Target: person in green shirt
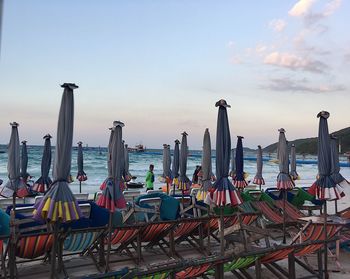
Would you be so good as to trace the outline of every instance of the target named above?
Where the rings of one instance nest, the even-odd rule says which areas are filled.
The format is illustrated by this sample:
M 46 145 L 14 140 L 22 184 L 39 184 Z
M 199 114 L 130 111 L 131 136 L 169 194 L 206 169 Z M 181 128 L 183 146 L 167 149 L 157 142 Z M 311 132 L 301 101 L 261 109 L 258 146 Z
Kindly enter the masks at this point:
M 153 190 L 154 177 L 153 168 L 154 170 L 154 166 L 152 163 L 149 167 L 149 171 L 147 172 L 145 182 L 146 180 L 146 186 L 147 190 Z

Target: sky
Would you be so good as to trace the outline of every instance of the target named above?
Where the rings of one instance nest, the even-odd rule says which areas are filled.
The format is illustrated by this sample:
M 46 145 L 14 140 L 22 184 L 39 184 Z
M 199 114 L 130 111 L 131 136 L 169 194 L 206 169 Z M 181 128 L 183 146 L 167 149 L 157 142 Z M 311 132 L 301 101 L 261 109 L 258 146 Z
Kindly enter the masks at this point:
M 141 143 L 151 148 L 162 148 L 163 143 L 173 144 L 185 129 L 188 134 L 188 144 L 191 149 L 201 149 L 205 127 L 210 129 L 213 148 L 215 144 L 217 110 L 214 103 L 223 97 L 232 106 L 228 111 L 232 141 L 235 146 L 237 134 L 244 136 L 243 146 L 255 148 L 258 144 L 265 146 L 278 140 L 278 128 L 285 128 L 287 140 L 317 136 L 318 124 L 317 113 L 322 110 L 330 111 L 329 126 L 331 132 L 350 126 L 349 107 L 350 33 L 348 33 L 350 1 L 340 0 L 261 1 L 151 0 L 135 1 L 94 0 L 55 0 L 4 0 L 0 66 L 0 143 L 7 143 L 10 135 L 10 122 L 18 121 L 20 138 L 28 140 L 28 144 L 43 144 L 43 136 L 48 133 L 52 134 L 54 144 L 62 89 L 60 83 L 73 82 L 80 86 L 75 92 L 75 118 L 74 143 L 80 140 L 91 146 L 107 146 L 110 126 L 114 120 L 124 121 L 123 137 L 130 146 Z

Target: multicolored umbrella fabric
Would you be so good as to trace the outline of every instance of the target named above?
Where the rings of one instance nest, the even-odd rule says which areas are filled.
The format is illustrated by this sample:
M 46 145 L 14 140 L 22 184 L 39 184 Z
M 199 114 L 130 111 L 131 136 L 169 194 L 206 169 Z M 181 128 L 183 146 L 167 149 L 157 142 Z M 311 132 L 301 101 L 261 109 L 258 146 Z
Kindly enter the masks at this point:
M 52 154 L 51 153 L 51 138 L 52 138 L 50 134 L 48 134 L 43 137 L 45 140 L 44 145 L 44 149 L 41 164 L 41 177 L 34 183 L 33 188 L 32 186 L 33 191 L 43 193 L 48 189 L 52 182 L 51 178 L 49 176 L 49 170 L 50 172 Z
M 205 131 L 203 141 L 202 161 L 201 165 L 202 167 L 200 173 L 201 177 L 200 181 L 201 187 L 198 192 L 197 195 L 197 199 L 200 200 L 205 200 L 208 192 L 208 190 L 212 188 L 212 172 L 211 151 L 211 143 L 209 130 L 208 127 Z
M 124 170 L 124 176 L 123 174 L 125 181 L 127 181 L 127 182 L 131 180 L 132 176 L 129 170 L 129 157 L 128 144 L 125 144 L 124 147 L 124 157 L 125 161 Z
M 9 182 L 5 183 L 0 193 L 0 195 L 8 198 L 14 195 L 18 197 L 23 197 L 28 195 L 28 191 L 27 187 L 25 183 L 21 177 L 20 170 L 20 145 L 19 141 L 18 128 L 19 124 L 15 122 L 10 123 L 11 127 L 11 134 L 10 141 L 8 147 L 8 162 L 7 166 Z
M 262 149 L 260 145 L 258 145 L 257 156 L 257 171 L 253 181 L 254 184 L 261 186 L 261 185 L 265 185 L 265 183 L 264 179 L 262 175 L 263 164 L 262 155 Z
M 236 174 L 236 170 L 235 155 L 235 150 L 233 149 L 231 149 L 231 166 L 230 177 L 233 179 L 235 179 Z
M 86 173 L 84 171 L 83 155 L 83 151 L 82 142 L 80 141 L 76 144 L 78 144 L 78 149 L 77 160 L 78 170 L 76 178 L 79 180 L 77 181 L 86 181 L 88 179 Z
M 107 183 L 108 185 L 109 180 L 113 180 L 112 177 L 112 151 L 113 147 L 114 131 L 113 127 L 108 129 L 110 130 L 110 134 L 108 146 L 107 163 L 108 175 L 107 177 L 100 186 L 100 190 L 102 190 L 103 191 L 106 187 Z
M 68 180 L 70 175 L 71 165 L 74 116 L 74 101 L 73 90 L 79 87 L 71 83 L 66 83 L 60 86 L 64 88 L 58 120 L 57 134 L 57 138 L 53 171 L 53 175 L 54 181 L 40 202 L 35 205 L 34 218 L 39 219 L 45 219 L 50 222 L 67 222 L 77 220 L 82 216 L 76 199 L 68 185 Z
M 180 152 L 179 147 L 180 142 L 179 140 L 175 140 L 174 153 L 173 157 L 172 170 L 173 184 L 176 186 L 178 186 L 179 180 L 178 182 L 179 172 Z
M 124 187 L 124 183 L 122 177 L 123 164 L 124 158 L 123 152 L 124 146 L 122 142 L 122 128 L 125 124 L 119 121 L 114 121 L 113 125 L 113 129 L 111 147 L 111 158 L 110 162 L 111 174 L 105 182 L 105 186 L 100 197 L 97 202 L 98 205 L 107 209 L 111 212 L 114 212 L 117 208 L 121 209 L 126 207 L 126 202 L 122 192 L 122 190 Z
M 310 188 L 309 191 L 311 194 L 316 195 L 318 199 L 325 200 L 333 200 L 340 199 L 344 195 L 341 187 L 333 180 L 332 175 L 332 166 L 331 145 L 327 120 L 330 115 L 327 111 L 322 111 L 316 116 L 320 119 L 319 123 L 318 144 L 318 178 Z
M 296 170 L 296 149 L 295 144 L 292 144 L 291 147 L 291 152 L 290 150 L 291 155 L 290 162 L 291 166 L 291 170 L 290 175 L 291 176 L 293 180 L 299 180 L 300 178 Z
M 187 169 L 187 158 L 188 154 L 187 135 L 189 135 L 185 132 L 182 133 L 182 138 L 180 150 L 180 164 L 179 162 L 180 168 L 180 172 L 178 189 L 185 191 L 189 190 L 191 185 L 191 180 L 187 177 L 186 173 Z
M 234 182 L 234 186 L 239 189 L 244 189 L 248 184 L 245 179 L 244 167 L 243 148 L 242 139 L 245 138 L 241 136 L 237 136 L 236 156 L 235 157 L 236 169 L 236 173 L 235 177 L 233 181 Z
M 30 178 L 30 174 L 27 171 L 28 163 L 28 159 L 27 142 L 25 139 L 24 141 L 22 141 L 21 159 L 21 176 L 25 183 L 26 181 L 27 183 L 28 178 Z
M 219 100 L 215 106 L 219 108 L 218 113 L 217 123 L 216 144 L 216 181 L 213 186 L 214 190 L 213 195 L 207 195 L 205 202 L 210 204 L 210 200 L 218 206 L 232 205 L 233 206 L 241 204 L 242 202 L 239 194 L 228 178 L 229 171 L 230 157 L 231 145 L 230 132 L 227 113 L 227 107 L 230 107 L 225 100 Z
M 349 183 L 348 182 L 340 173 L 339 159 L 339 155 L 337 146 L 337 142 L 338 138 L 334 135 L 332 133 L 331 138 L 331 155 L 332 159 L 331 164 L 331 176 L 334 182 L 339 185 L 343 187 L 344 186 L 348 186 Z
M 294 188 L 294 183 L 289 173 L 289 159 L 288 148 L 286 139 L 285 134 L 285 130 L 282 128 L 278 130 L 279 132 L 279 137 L 277 153 L 277 157 L 279 161 L 279 171 L 280 171 L 277 177 L 277 189 L 282 190 L 289 190 Z

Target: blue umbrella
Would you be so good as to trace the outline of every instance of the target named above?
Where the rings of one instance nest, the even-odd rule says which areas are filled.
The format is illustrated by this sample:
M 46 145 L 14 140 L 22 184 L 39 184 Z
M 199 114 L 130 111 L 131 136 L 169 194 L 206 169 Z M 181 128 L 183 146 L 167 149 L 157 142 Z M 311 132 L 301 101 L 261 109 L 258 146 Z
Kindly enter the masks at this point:
M 236 170 L 236 174 L 234 180 L 234 186 L 242 191 L 248 184 L 245 179 L 244 167 L 243 148 L 242 139 L 245 138 L 241 136 L 237 136 L 236 157 L 235 155 Z
M 180 152 L 179 147 L 180 141 L 176 139 L 175 142 L 174 150 L 172 167 L 172 171 L 173 185 L 174 189 L 173 190 L 175 194 L 175 187 L 177 187 L 179 183 L 178 179 L 179 175 L 179 168 L 180 156 Z
M 79 190 L 81 194 L 81 183 L 82 181 L 86 181 L 88 179 L 86 173 L 84 172 L 84 168 L 83 151 L 82 142 L 80 141 L 76 144 L 78 144 L 78 149 L 77 160 L 78 170 L 76 178 L 78 179 L 79 183 Z

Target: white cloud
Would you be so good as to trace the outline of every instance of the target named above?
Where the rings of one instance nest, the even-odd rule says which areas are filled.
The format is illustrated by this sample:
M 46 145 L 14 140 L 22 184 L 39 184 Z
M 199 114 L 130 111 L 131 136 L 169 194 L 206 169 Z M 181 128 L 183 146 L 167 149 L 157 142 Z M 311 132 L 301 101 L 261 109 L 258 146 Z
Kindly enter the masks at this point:
M 315 1 L 316 0 L 300 0 L 289 10 L 288 14 L 291 16 L 297 17 L 302 16 L 308 13 L 310 10 Z
M 233 41 L 230 41 L 227 43 L 227 47 L 230 48 L 234 48 L 235 44 Z
M 274 31 L 278 32 L 282 32 L 285 28 L 287 24 L 283 19 L 274 19 L 272 20 L 271 20 L 269 24 L 270 28 L 272 28 Z
M 334 1 L 330 1 L 325 7 L 324 14 L 323 12 L 324 16 L 329 16 L 331 15 L 340 7 L 342 0 L 332 0 Z
M 266 51 L 267 50 L 267 46 L 266 45 L 258 44 L 255 49 L 255 52 L 258 54 L 260 54 Z
M 272 65 L 287 68 L 293 70 L 300 70 L 307 71 L 315 73 L 322 73 L 329 68 L 326 64 L 320 61 L 311 59 L 306 57 L 302 57 L 297 55 L 285 52 L 286 53 L 273 52 L 265 56 L 264 60 L 264 64 Z

